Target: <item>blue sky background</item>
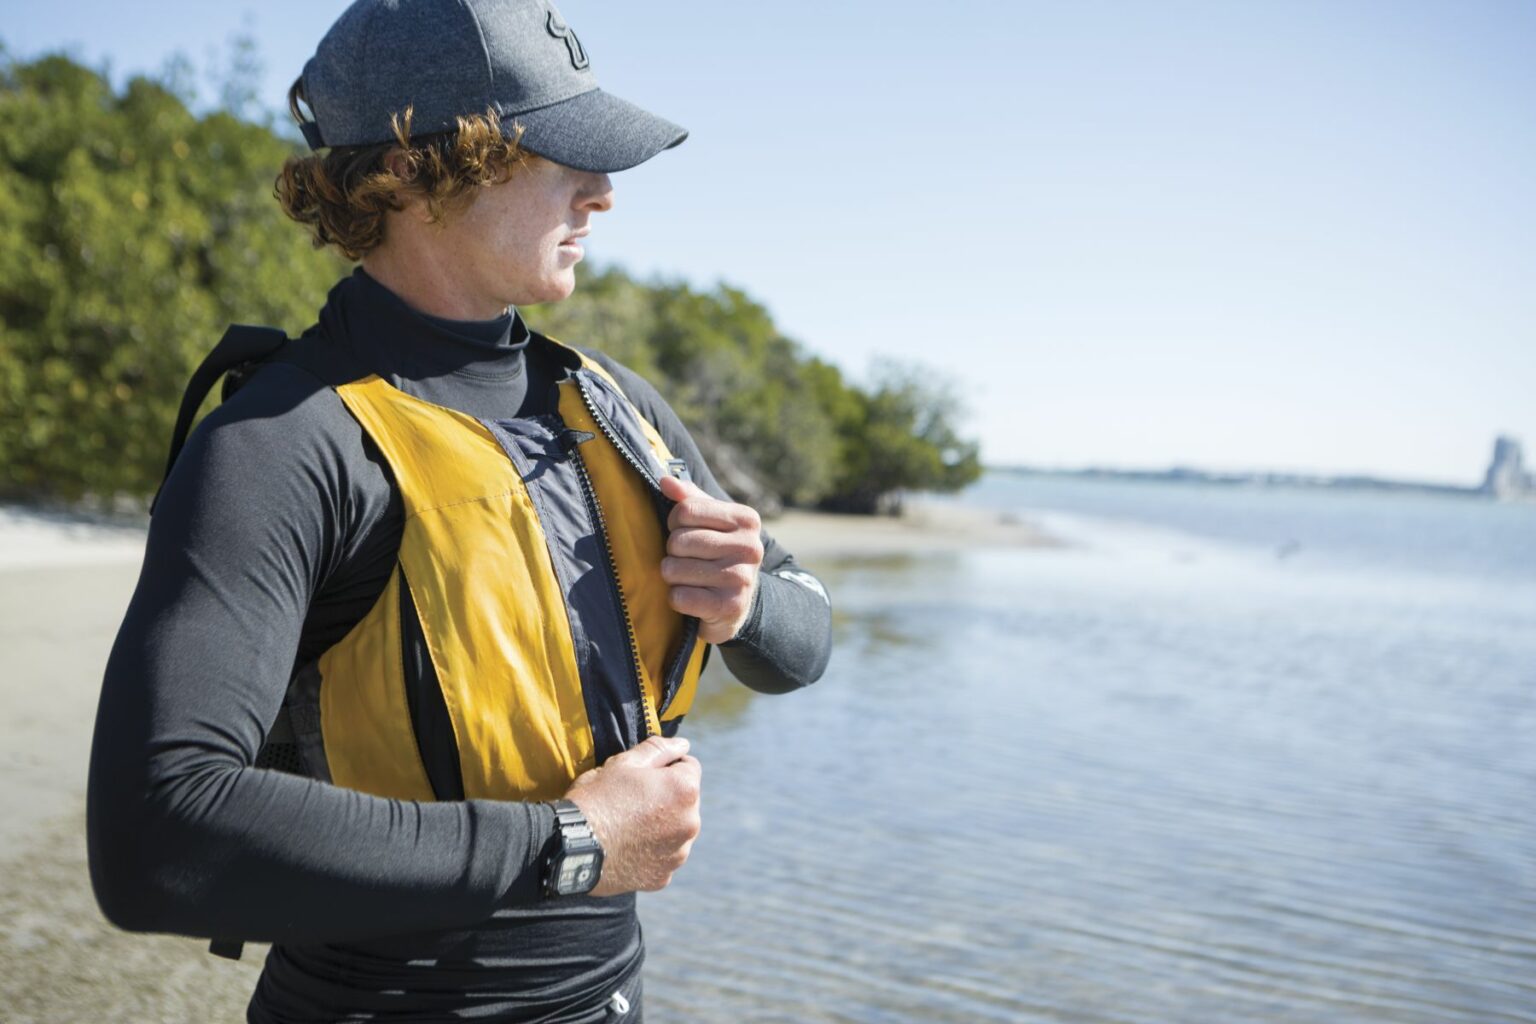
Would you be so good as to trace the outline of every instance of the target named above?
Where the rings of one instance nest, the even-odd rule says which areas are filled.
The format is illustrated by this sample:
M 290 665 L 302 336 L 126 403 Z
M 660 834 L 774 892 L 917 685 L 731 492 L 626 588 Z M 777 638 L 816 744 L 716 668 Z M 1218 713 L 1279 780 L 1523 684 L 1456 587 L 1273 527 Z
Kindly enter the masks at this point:
M 565 0 L 560 9 L 581 35 L 602 85 L 690 128 L 683 147 L 616 178 L 617 208 L 596 223 L 589 254 L 639 272 L 735 283 L 769 306 L 784 331 L 859 377 L 882 355 L 942 368 L 969 395 L 969 425 L 991 463 L 1296 469 L 1474 482 L 1499 431 L 1536 439 L 1536 2 L 1243 2 L 702 3 L 620 4 Z M 202 67 L 218 60 L 232 34 L 249 32 L 266 66 L 258 95 L 273 109 L 343 3 L 273 0 L 257 5 L 177 2 L 11 5 L 0 39 L 23 58 L 59 48 L 123 74 L 157 69 L 178 49 Z

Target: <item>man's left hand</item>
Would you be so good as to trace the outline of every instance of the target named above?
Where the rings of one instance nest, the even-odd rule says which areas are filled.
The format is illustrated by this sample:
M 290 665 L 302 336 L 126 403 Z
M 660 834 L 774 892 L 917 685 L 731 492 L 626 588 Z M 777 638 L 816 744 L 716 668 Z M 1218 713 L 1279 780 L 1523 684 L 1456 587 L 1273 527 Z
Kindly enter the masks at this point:
M 664 494 L 676 503 L 669 516 L 668 555 L 661 562 L 661 575 L 671 585 L 670 604 L 678 612 L 697 617 L 701 623 L 700 638 L 715 645 L 735 638 L 751 611 L 763 554 L 759 513 L 747 506 L 713 498 L 692 483 L 664 476 L 660 483 Z

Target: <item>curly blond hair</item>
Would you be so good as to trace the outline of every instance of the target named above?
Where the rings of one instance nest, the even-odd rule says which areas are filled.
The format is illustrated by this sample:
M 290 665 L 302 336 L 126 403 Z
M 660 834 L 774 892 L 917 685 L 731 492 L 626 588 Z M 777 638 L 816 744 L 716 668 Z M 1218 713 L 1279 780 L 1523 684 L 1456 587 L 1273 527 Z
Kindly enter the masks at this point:
M 523 128 L 515 123 L 509 138 L 503 134 L 497 112 L 457 118 L 456 130 L 411 139 L 412 108 L 408 108 L 390 118 L 394 141 L 364 146 L 332 147 L 322 153 L 287 158 L 276 179 L 273 192 L 285 214 L 309 229 L 316 249 L 333 244 L 348 258 L 357 261 L 384 241 L 385 213 L 403 209 L 406 197 L 423 199 L 432 221 L 439 221 L 465 204 L 476 189 L 505 182 L 532 156 L 520 146 Z M 309 104 L 301 79 L 289 90 L 289 108 L 296 120 L 304 120 L 298 103 Z

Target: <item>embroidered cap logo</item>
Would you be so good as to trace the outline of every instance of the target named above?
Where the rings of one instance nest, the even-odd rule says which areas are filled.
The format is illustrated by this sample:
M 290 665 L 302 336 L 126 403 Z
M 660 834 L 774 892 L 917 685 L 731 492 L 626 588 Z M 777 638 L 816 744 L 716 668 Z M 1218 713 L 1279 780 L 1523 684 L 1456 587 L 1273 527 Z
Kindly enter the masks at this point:
M 564 42 L 568 50 L 573 67 L 578 70 L 586 69 L 589 64 L 589 59 L 582 45 L 573 30 L 561 20 L 554 10 L 548 11 L 547 28 L 550 34 Z

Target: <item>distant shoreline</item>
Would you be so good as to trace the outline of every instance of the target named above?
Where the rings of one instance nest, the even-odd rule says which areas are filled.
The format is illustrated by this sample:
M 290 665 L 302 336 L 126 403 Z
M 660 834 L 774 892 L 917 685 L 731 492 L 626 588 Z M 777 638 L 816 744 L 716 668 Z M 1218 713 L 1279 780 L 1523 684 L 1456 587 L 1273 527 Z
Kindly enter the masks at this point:
M 1261 471 L 1245 472 L 1215 472 L 1177 466 L 1166 470 L 1125 470 L 1095 467 L 1076 469 L 1047 469 L 1023 466 L 988 466 L 985 472 L 1008 476 L 1032 476 L 1075 479 L 1189 484 L 1318 490 L 1391 492 L 1442 495 L 1486 501 L 1536 501 L 1536 493 L 1499 498 L 1480 486 L 1463 486 L 1350 475 L 1342 476 Z

